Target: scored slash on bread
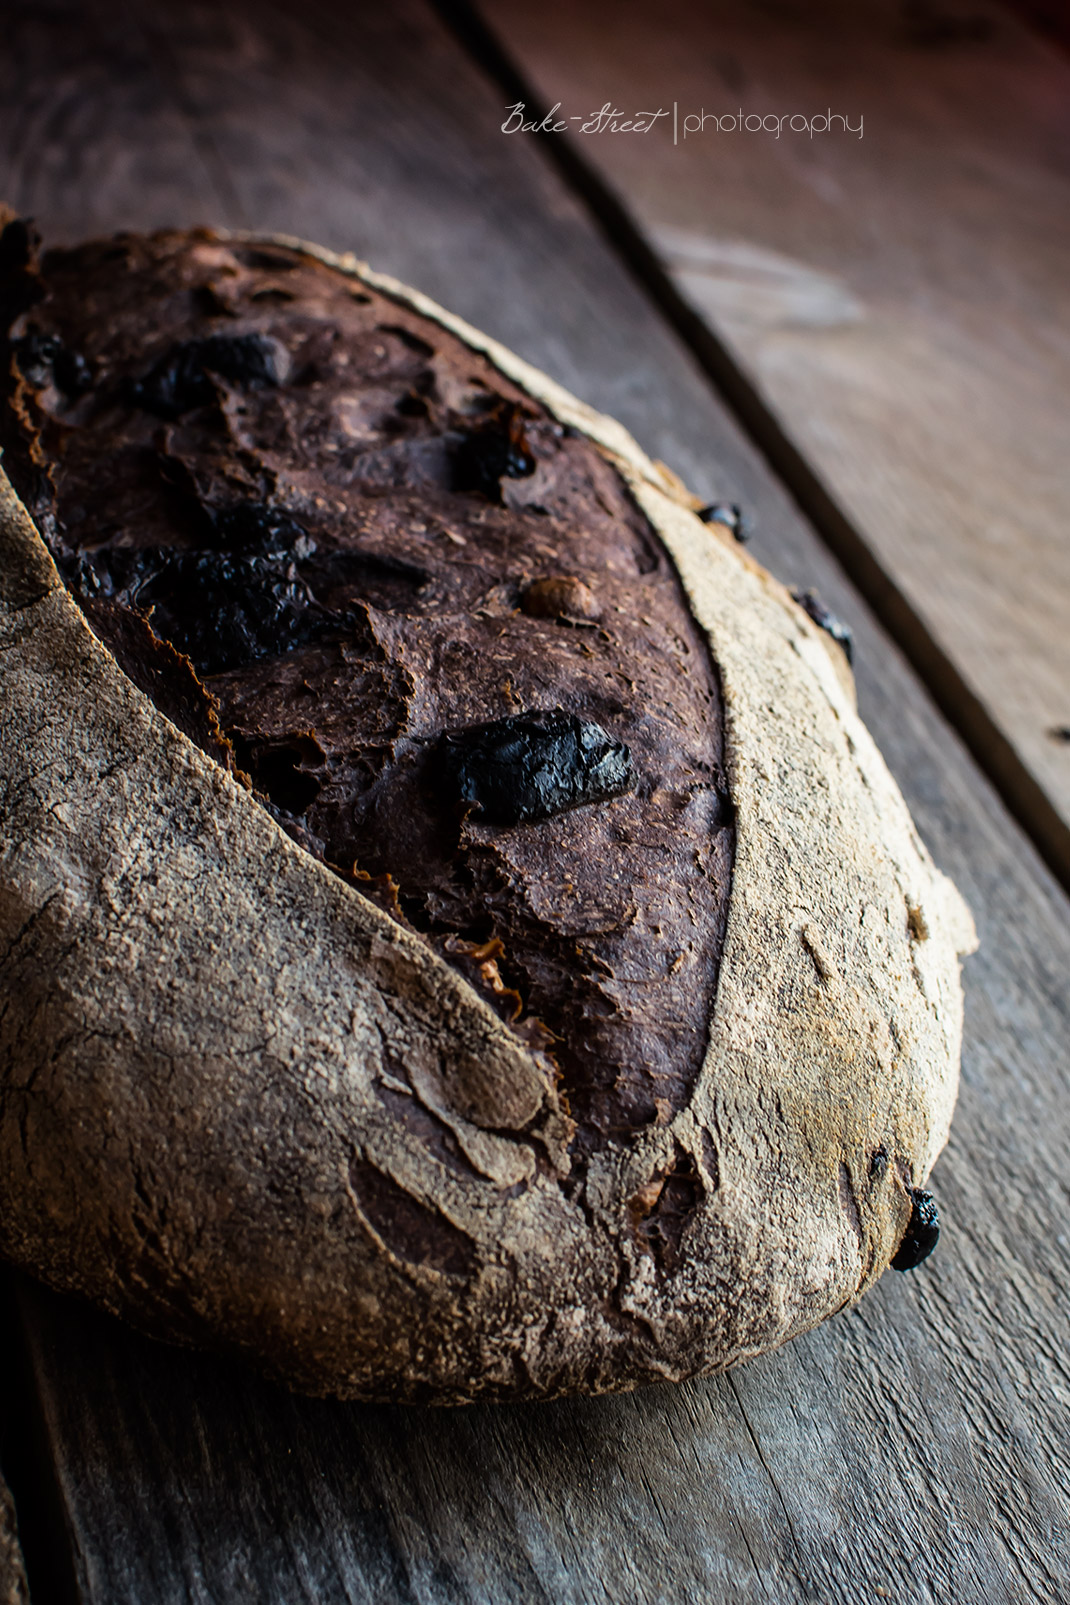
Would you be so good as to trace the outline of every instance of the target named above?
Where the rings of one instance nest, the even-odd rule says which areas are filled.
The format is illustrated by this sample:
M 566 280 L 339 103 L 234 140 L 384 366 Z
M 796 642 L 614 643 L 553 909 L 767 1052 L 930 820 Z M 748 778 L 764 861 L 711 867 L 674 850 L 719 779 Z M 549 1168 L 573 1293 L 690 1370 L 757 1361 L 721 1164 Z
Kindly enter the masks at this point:
M 631 437 L 502 348 L 395 281 L 295 240 L 197 233 L 182 248 L 292 259 L 398 309 L 406 340 L 471 352 L 493 403 L 453 440 L 446 489 L 428 472 L 427 506 L 458 508 L 443 553 L 471 555 L 487 519 L 519 541 L 566 520 L 507 497 L 514 481 L 548 497 L 565 436 L 623 540 L 654 540 L 655 569 L 677 608 L 643 625 L 684 638 L 710 713 L 686 750 L 703 770 L 712 873 L 667 882 L 666 907 L 695 896 L 694 936 L 663 954 L 653 912 L 629 977 L 579 993 L 591 1009 L 669 995 L 685 1009 L 675 1069 L 645 1051 L 644 1019 L 609 1033 L 567 1009 L 574 976 L 540 979 L 538 940 L 501 939 L 485 894 L 478 931 L 435 920 L 412 854 L 341 865 L 324 847 L 300 781 L 323 767 L 313 698 L 281 804 L 239 771 L 259 753 L 224 747 L 256 675 L 226 704 L 221 682 L 243 666 L 196 655 L 224 651 L 212 635 L 159 642 L 174 592 L 149 578 L 144 613 L 117 567 L 107 570 L 156 644 L 139 683 L 182 689 L 167 718 L 86 624 L 107 625 L 65 587 L 37 528 L 5 479 L 0 500 L 4 852 L 0 880 L 3 1253 L 58 1286 L 82 1292 L 161 1336 L 238 1351 L 293 1387 L 343 1396 L 448 1401 L 596 1392 L 719 1369 L 787 1340 L 858 1297 L 890 1264 L 911 1227 L 915 1197 L 947 1135 L 957 1084 L 961 1002 L 957 956 L 974 944 L 968 911 L 919 843 L 901 796 L 859 718 L 842 650 Z M 215 505 L 211 552 L 190 546 L 171 578 L 213 596 L 245 573 L 267 584 L 286 650 L 312 651 L 304 630 L 342 652 L 341 605 L 326 608 L 314 545 L 332 538 L 282 498 L 254 531 L 232 492 Z M 564 681 L 521 732 L 541 764 L 553 741 L 595 728 L 635 766 L 549 820 L 556 842 L 604 868 L 614 821 L 628 820 L 634 839 L 657 788 L 648 706 L 561 707 L 578 681 Z M 299 380 L 278 296 L 254 380 L 249 350 L 158 352 L 113 404 L 164 430 L 202 408 L 230 409 Z M 492 626 L 578 665 L 610 625 L 611 584 L 572 571 L 549 540 L 544 573 L 519 573 Z M 93 419 L 92 365 L 43 419 L 54 362 L 45 301 L 22 312 L 23 355 L 17 438 L 66 443 Z M 478 796 L 460 796 L 447 823 L 472 840 L 470 863 L 547 864 L 542 819 L 481 820 Z M 405 665 L 405 641 L 434 628 L 432 603 L 391 603 L 405 575 L 381 569 L 359 604 Z M 51 494 L 8 446 L 7 458 L 62 564 L 75 560 Z M 466 730 L 532 714 L 508 701 L 537 682 L 504 664 L 500 706 L 455 719 Z M 434 391 L 401 410 L 397 438 L 436 452 Z M 223 277 L 205 327 L 243 315 L 239 274 Z M 385 818 L 404 841 L 404 808 L 439 797 L 423 770 Z M 200 472 L 188 425 L 168 460 Z M 564 903 L 538 906 L 554 954 Z M 590 972 L 622 961 L 586 933 Z M 617 1081 L 604 1073 L 606 1040 L 623 1044 Z M 640 880 L 641 849 L 623 842 L 624 860 Z

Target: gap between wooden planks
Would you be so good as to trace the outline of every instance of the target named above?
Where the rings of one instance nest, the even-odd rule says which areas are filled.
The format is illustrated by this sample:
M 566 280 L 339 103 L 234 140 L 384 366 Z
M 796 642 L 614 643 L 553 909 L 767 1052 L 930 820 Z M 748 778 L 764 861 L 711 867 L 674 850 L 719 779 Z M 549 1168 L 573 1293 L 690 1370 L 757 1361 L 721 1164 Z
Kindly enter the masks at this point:
M 671 111 L 650 134 L 543 135 L 548 148 L 689 344 L 902 649 L 1065 885 L 1070 885 L 1070 742 L 1057 734 L 1070 725 L 1070 459 L 1065 422 L 1070 380 L 1070 68 L 999 7 L 880 3 L 862 8 L 837 0 L 665 5 L 486 0 L 489 36 L 470 5 L 443 2 L 441 11 L 481 53 L 502 86 L 503 108 L 515 98 L 587 117 L 600 106 Z M 828 110 L 830 100 L 865 137 L 686 131 L 687 117 Z
M 9 7 L 0 71 L 0 187 L 56 240 L 129 226 L 208 221 L 298 232 L 359 253 L 425 288 L 624 421 L 703 494 L 738 498 L 756 514 L 758 553 L 789 583 L 815 583 L 858 630 L 861 704 L 940 864 L 956 877 L 979 918 L 983 947 L 969 967 L 964 1089 L 950 1147 L 934 1174 L 947 1232 L 937 1257 L 914 1276 L 888 1278 L 854 1311 L 726 1379 L 614 1399 L 439 1413 L 294 1400 L 228 1363 L 159 1347 L 79 1305 L 24 1285 L 19 1300 L 41 1410 L 42 1465 L 52 1462 L 64 1516 L 53 1541 L 67 1548 L 80 1599 L 98 1605 L 249 1601 L 647 1601 L 862 1602 L 1015 1601 L 1069 1593 L 1065 1335 L 1070 1254 L 1062 1223 L 1070 1118 L 1065 1062 L 1070 908 L 811 531 L 537 149 L 498 137 L 500 98 L 416 0 L 389 8 L 178 0 L 148 15 L 101 0 Z

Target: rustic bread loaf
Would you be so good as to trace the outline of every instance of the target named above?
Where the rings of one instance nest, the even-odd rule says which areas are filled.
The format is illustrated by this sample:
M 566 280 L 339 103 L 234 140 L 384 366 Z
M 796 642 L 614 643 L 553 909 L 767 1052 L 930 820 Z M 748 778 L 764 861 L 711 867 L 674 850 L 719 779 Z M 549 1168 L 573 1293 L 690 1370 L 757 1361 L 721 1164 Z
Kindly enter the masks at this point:
M 624 434 L 501 348 L 394 281 L 300 243 L 193 232 L 123 237 L 36 259 L 28 230 L 11 220 L 0 239 L 0 322 L 7 329 L 0 525 L 4 662 L 0 1247 L 9 1258 L 169 1338 L 239 1350 L 293 1386 L 353 1397 L 449 1400 L 597 1391 L 718 1369 L 781 1342 L 856 1298 L 890 1263 L 916 1259 L 934 1233 L 917 1193 L 946 1137 L 956 1086 L 961 1008 L 957 956 L 973 942 L 968 913 L 918 841 L 901 798 L 855 713 L 843 650 Z

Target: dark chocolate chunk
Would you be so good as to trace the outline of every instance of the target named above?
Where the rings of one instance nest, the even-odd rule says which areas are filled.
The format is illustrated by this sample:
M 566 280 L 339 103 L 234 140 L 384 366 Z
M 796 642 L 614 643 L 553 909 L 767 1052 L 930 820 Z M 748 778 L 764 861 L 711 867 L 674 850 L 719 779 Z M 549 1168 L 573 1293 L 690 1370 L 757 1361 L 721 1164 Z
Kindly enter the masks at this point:
M 199 674 L 209 675 L 284 653 L 307 637 L 303 616 L 314 600 L 287 562 L 275 558 L 212 552 L 182 552 L 174 554 L 137 592 L 138 605 L 153 607 L 153 627 L 191 659 Z
M 57 563 L 66 585 L 83 598 L 116 600 L 127 606 L 136 606 L 141 589 L 161 570 L 166 555 L 154 549 L 104 548 L 96 551 L 71 553 L 57 552 Z
M 229 551 L 250 556 L 279 557 L 292 553 L 304 558 L 316 549 L 302 526 L 287 513 L 255 502 L 239 502 L 226 507 L 214 514 L 214 528 L 220 546 Z
M 168 551 L 159 549 L 106 548 L 62 558 L 60 567 L 68 584 L 85 598 L 108 598 L 152 615 L 154 629 L 191 660 L 200 674 L 212 674 L 285 652 L 314 633 L 325 620 L 321 609 L 307 617 L 315 602 L 307 585 L 298 577 L 293 560 L 311 555 L 316 549 L 300 525 L 287 514 L 253 503 L 235 503 L 214 515 L 213 533 L 221 550 Z
M 523 411 L 519 406 L 506 404 L 497 408 L 490 417 L 464 435 L 455 450 L 453 461 L 454 489 L 460 491 L 478 491 L 494 502 L 502 502 L 500 481 L 503 477 L 514 478 L 528 477 L 535 472 L 536 460 L 526 441 Z
M 1047 733 L 1052 740 L 1065 744 L 1070 744 L 1070 725 L 1050 727 Z
M 214 374 L 237 385 L 253 388 L 279 385 L 285 378 L 289 368 L 288 353 L 278 341 L 261 332 L 239 335 L 215 335 L 179 343 L 156 363 L 145 378 L 130 386 L 130 396 L 134 403 L 164 418 L 176 418 L 191 409 L 209 404 L 216 394 L 209 375 Z
M 750 521 L 738 504 L 722 502 L 717 502 L 700 508 L 697 515 L 704 523 L 717 522 L 727 528 L 738 542 L 743 543 L 749 540 L 751 533 Z
M 456 800 L 472 804 L 487 823 L 510 825 L 541 820 L 582 805 L 607 800 L 627 792 L 635 784 L 629 747 L 609 736 L 601 726 L 558 710 L 521 714 L 446 734 L 442 749 L 446 775 Z
M 936 1247 L 940 1232 L 937 1206 L 931 1194 L 919 1189 L 911 1189 L 912 1210 L 907 1230 L 891 1263 L 892 1267 L 900 1271 L 910 1270 L 926 1259 Z
M 427 401 L 424 396 L 420 395 L 415 387 L 411 387 L 399 400 L 396 405 L 396 412 L 404 418 L 426 418 L 430 416 L 430 411 Z
M 795 588 L 790 592 L 793 598 L 819 627 L 827 632 L 842 648 L 849 664 L 853 664 L 853 633 L 850 626 L 836 616 L 822 603 L 815 590 Z
M 57 336 L 31 333 L 12 341 L 12 347 L 21 372 L 30 384 L 39 388 L 53 381 L 57 388 L 71 399 L 76 399 L 91 388 L 92 380 L 89 365 L 79 353 L 69 350 Z

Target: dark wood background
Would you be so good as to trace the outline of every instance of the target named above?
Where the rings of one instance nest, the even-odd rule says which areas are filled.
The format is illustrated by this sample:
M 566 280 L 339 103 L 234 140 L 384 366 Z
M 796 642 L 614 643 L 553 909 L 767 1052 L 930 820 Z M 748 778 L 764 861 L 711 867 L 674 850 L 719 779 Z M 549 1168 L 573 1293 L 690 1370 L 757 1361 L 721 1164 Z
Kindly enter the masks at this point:
M 936 1256 L 911 1276 L 888 1275 L 860 1306 L 779 1352 L 719 1379 L 618 1398 L 446 1411 L 342 1405 L 296 1399 L 210 1357 L 167 1349 L 19 1277 L 5 1282 L 2 1447 L 37 1605 L 277 1602 L 764 1602 L 1020 1602 L 1070 1598 L 1068 1448 L 1070 903 L 924 685 L 710 381 L 708 357 L 690 345 L 539 140 L 501 136 L 504 92 L 472 55 L 478 41 L 419 0 L 381 7 L 330 0 L 171 0 L 150 9 L 114 0 L 7 0 L 0 15 L 0 197 L 33 215 L 53 242 L 121 228 L 202 222 L 287 231 L 355 252 L 429 292 L 625 423 L 702 494 L 740 501 L 754 520 L 756 554 L 787 582 L 811 585 L 856 628 L 861 706 L 940 865 L 953 875 L 975 910 L 983 947 L 969 963 L 962 1095 L 950 1144 L 933 1173 L 946 1233 Z M 911 71 L 910 50 L 895 40 L 887 70 Z M 948 42 L 968 74 L 976 38 Z M 774 31 L 785 0 L 764 7 Z

